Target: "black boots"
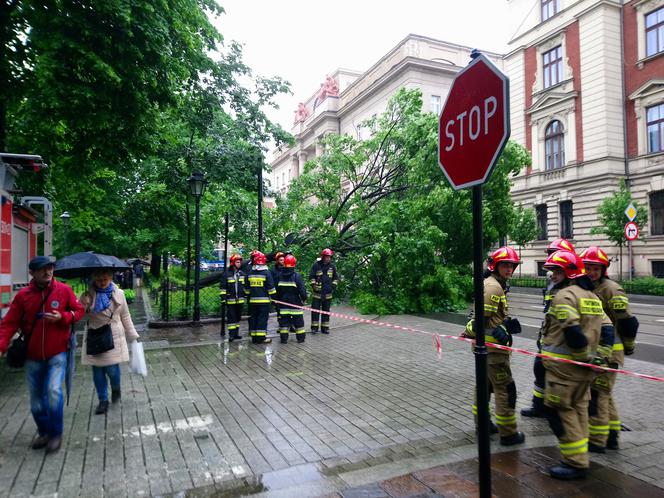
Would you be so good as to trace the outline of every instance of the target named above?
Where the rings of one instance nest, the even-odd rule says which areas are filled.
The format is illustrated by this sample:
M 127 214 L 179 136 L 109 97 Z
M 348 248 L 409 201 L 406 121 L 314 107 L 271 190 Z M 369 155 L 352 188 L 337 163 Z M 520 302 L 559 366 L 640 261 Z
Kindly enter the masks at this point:
M 546 415 L 541 411 L 532 405 L 531 407 L 523 409 L 520 412 L 521 415 L 526 417 L 535 418 L 546 418 Z
M 618 450 L 619 448 L 619 431 L 611 430 L 609 432 L 609 436 L 608 438 L 606 447 L 609 449 L 614 450 Z
M 597 453 L 601 454 L 606 453 L 606 448 L 602 446 L 597 445 L 593 443 L 589 443 L 588 446 L 588 451 L 593 453 Z
M 562 464 L 549 468 L 549 472 L 550 476 L 556 479 L 563 480 L 581 479 L 587 477 L 588 470 L 579 468 L 573 467 L 565 463 L 560 463 Z
M 509 436 L 501 437 L 500 440 L 500 444 L 503 446 L 510 446 L 520 444 L 525 441 L 525 436 L 523 432 L 518 432 Z
M 112 389 L 111 402 L 114 404 L 121 400 L 121 391 L 118 387 L 118 389 Z
M 37 450 L 45 448 L 48 444 L 49 438 L 48 436 L 37 436 L 33 441 L 31 445 L 31 449 Z
M 282 344 L 286 344 L 288 341 L 289 337 L 289 333 L 285 332 L 287 333 L 280 333 L 280 341 Z
M 105 401 L 100 401 L 95 411 L 95 414 L 103 414 L 107 413 L 108 409 L 109 403 L 106 399 Z

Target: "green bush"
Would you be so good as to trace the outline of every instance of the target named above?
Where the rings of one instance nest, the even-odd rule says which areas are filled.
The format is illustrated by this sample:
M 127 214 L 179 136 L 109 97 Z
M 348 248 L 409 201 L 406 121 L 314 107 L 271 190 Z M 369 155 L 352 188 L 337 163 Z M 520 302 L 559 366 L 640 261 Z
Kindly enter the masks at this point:
M 131 303 L 135 298 L 136 294 L 135 290 L 131 289 L 123 289 L 127 302 Z
M 510 286 L 515 287 L 546 288 L 546 277 L 541 277 L 527 276 L 525 277 L 514 277 L 510 279 Z
M 636 294 L 651 295 L 664 296 L 664 279 L 653 277 L 643 277 L 634 279 L 631 281 L 623 281 L 621 284 L 627 293 Z

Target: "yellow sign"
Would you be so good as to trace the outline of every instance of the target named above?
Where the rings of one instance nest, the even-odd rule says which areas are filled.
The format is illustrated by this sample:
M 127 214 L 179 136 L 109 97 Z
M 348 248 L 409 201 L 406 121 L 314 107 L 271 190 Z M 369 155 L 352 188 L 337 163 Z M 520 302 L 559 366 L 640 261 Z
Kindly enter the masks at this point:
M 627 208 L 626 207 L 625 214 L 629 220 L 629 221 L 633 221 L 636 217 L 637 213 L 635 206 L 631 203 L 630 204 Z

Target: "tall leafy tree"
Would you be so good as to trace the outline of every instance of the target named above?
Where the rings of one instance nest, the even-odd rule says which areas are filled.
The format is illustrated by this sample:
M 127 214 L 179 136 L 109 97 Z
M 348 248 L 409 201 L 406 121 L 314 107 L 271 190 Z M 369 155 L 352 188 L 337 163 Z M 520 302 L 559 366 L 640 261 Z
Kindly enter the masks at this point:
M 510 239 L 516 243 L 519 249 L 519 257 L 521 257 L 521 249 L 534 240 L 535 240 L 538 234 L 537 222 L 535 212 L 532 208 L 525 208 L 521 205 L 519 205 L 515 208 L 513 221 L 511 230 L 509 232 Z M 521 275 L 521 266 L 520 264 L 519 269 Z
M 196 168 L 205 171 L 212 185 L 225 185 L 232 190 L 255 189 L 257 171 L 264 166 L 264 145 L 269 139 L 278 144 L 291 138 L 266 118 L 262 108 L 273 104 L 274 95 L 288 90 L 288 84 L 280 78 L 257 78 L 243 62 L 239 44 L 225 41 L 209 19 L 224 12 L 215 0 L 111 0 L 100 2 L 89 0 L 13 0 L 0 5 L 0 27 L 4 40 L 0 61 L 0 140 L 9 150 L 40 153 L 52 166 L 40 179 L 20 178 L 24 192 L 43 194 L 55 202 L 57 211 L 68 210 L 72 215 L 68 244 L 69 249 L 92 249 L 124 255 L 183 251 L 186 235 L 187 176 Z
M 599 221 L 599 225 L 591 229 L 591 233 L 605 235 L 610 242 L 619 248 L 620 258 L 620 267 L 619 271 L 622 279 L 622 251 L 627 242 L 624 232 L 624 227 L 628 220 L 625 215 L 625 211 L 632 202 L 636 208 L 637 214 L 634 220 L 640 231 L 644 228 L 648 220 L 648 213 L 646 208 L 633 201 L 631 193 L 623 179 L 621 179 L 618 190 L 611 195 L 603 199 L 597 209 Z
M 367 141 L 357 141 L 351 137 L 331 135 L 325 139 L 323 155 L 307 163 L 304 175 L 295 180 L 286 196 L 279 200 L 269 225 L 269 232 L 276 245 L 288 234 L 295 234 L 295 248 L 306 264 L 310 264 L 323 246 L 337 251 L 339 268 L 344 276 L 343 285 L 356 304 L 363 309 L 381 313 L 442 310 L 462 306 L 471 291 L 472 229 L 470 194 L 466 191 L 455 192 L 449 185 L 437 164 L 437 117 L 422 111 L 421 91 L 401 89 L 392 97 L 384 114 L 364 124 L 374 133 Z M 510 142 L 499 160 L 491 180 L 484 188 L 485 245 L 490 246 L 507 234 L 513 215 L 513 205 L 509 194 L 510 176 L 529 163 L 529 156 L 522 147 Z

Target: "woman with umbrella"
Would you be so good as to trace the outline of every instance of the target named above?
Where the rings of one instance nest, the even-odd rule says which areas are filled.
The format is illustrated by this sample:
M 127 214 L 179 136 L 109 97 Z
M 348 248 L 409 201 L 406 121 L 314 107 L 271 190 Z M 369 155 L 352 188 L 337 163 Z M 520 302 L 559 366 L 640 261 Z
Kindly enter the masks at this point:
M 83 339 L 82 364 L 93 366 L 93 379 L 99 400 L 99 404 L 95 410 L 95 414 L 106 414 L 109 405 L 108 392 L 108 380 L 111 385 L 111 400 L 113 404 L 121 399 L 120 363 L 129 361 L 128 343 L 139 338 L 131 318 L 124 292 L 113 283 L 113 269 L 99 269 L 92 272 L 92 283 L 87 291 L 81 295 L 80 301 L 85 308 L 89 323 Z

